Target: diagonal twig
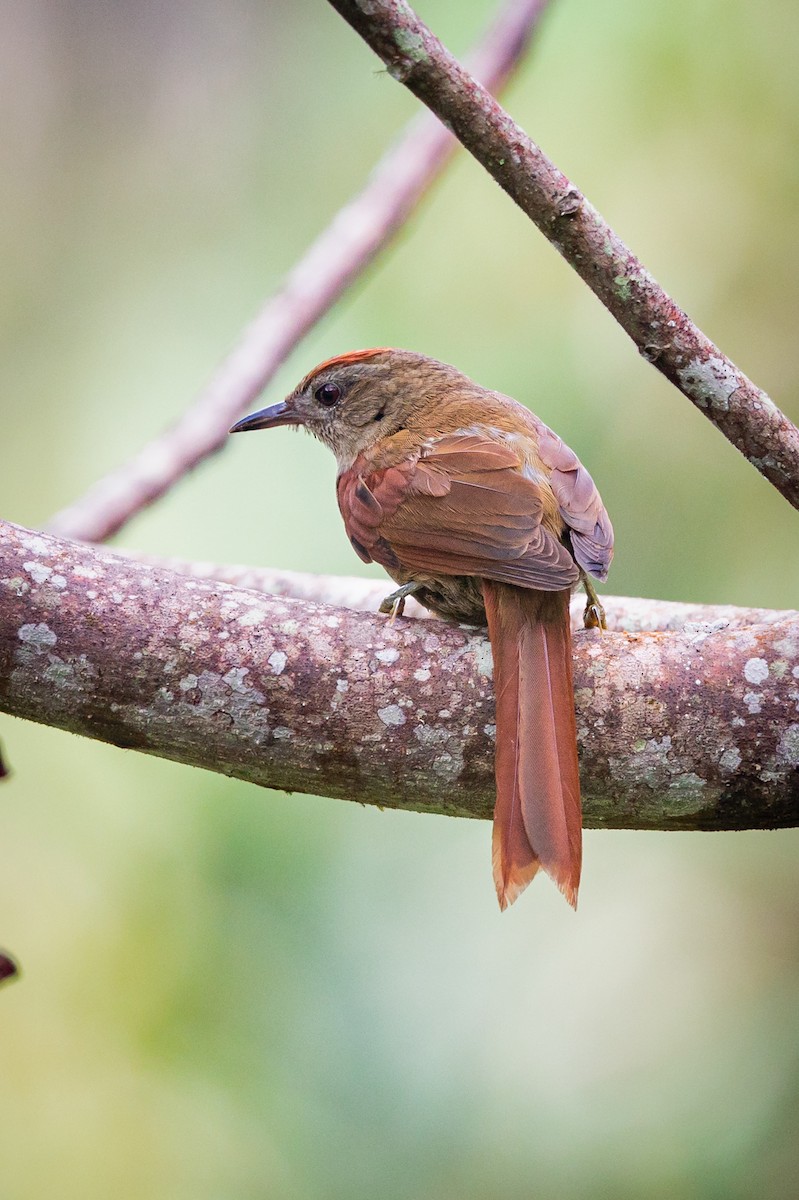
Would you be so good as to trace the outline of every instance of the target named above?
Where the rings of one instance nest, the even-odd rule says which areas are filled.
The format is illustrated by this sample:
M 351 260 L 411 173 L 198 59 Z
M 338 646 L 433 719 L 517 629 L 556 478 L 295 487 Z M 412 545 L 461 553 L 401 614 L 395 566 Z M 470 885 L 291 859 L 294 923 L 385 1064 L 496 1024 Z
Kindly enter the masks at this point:
M 185 474 L 224 443 L 229 426 L 252 403 L 297 344 L 367 266 L 401 226 L 442 169 L 457 142 L 438 120 L 426 114 L 414 120 L 396 145 L 380 161 L 363 190 L 340 211 L 286 278 L 285 282 L 244 331 L 240 340 L 176 424 L 159 435 L 128 461 L 93 485 L 86 494 L 50 519 L 47 528 L 54 533 L 79 540 L 102 541 L 120 529 L 131 517 L 161 496 Z M 509 0 L 472 58 L 472 68 L 490 90 L 499 89 L 521 57 L 549 0 Z
M 404 0 L 329 0 L 333 7 L 360 34 L 392 74 L 453 130 L 462 143 L 531 219 L 594 292 L 636 344 L 641 354 L 683 392 L 795 508 L 799 506 L 799 431 L 764 392 L 755 385 L 697 327 L 660 286 L 583 195 L 436 38 Z

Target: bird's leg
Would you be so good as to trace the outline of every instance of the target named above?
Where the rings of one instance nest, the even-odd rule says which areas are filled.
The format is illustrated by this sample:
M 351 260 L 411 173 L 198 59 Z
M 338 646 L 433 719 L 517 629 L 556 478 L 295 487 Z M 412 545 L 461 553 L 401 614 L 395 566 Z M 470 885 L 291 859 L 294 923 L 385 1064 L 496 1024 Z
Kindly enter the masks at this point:
M 392 621 L 403 614 L 406 598 L 421 589 L 422 583 L 412 581 L 403 585 L 384 599 L 379 606 L 380 613 L 391 615 Z
M 583 615 L 584 628 L 606 630 L 606 621 L 604 608 L 600 602 L 598 596 L 590 579 L 585 573 L 581 571 L 581 577 L 587 599 Z

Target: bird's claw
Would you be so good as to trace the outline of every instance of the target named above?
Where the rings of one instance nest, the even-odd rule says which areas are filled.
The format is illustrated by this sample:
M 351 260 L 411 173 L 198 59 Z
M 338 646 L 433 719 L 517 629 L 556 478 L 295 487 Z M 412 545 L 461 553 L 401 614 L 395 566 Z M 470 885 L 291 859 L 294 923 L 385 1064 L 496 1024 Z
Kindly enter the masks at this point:
M 607 628 L 604 607 L 597 601 L 593 602 L 589 600 L 585 607 L 583 615 L 584 629 L 598 629 L 604 632 Z
M 584 573 L 582 580 L 586 595 L 586 603 L 583 615 L 584 629 L 598 629 L 603 632 L 607 629 L 605 611 L 589 578 Z
M 411 582 L 404 585 L 399 588 L 394 592 L 384 598 L 379 607 L 379 612 L 383 614 L 389 615 L 391 623 L 403 614 L 405 606 L 406 598 L 418 590 L 419 584 Z

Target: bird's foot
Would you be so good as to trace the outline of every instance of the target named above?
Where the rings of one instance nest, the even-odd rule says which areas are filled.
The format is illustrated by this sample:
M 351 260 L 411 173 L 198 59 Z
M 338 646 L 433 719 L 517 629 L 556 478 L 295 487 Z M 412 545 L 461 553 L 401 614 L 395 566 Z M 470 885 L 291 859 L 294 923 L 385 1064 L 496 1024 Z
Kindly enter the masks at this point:
M 584 629 L 598 629 L 603 632 L 607 629 L 605 611 L 590 580 L 584 575 L 583 583 L 587 598 L 583 616 Z
M 389 615 L 392 621 L 403 614 L 406 598 L 420 589 L 421 585 L 416 582 L 409 582 L 399 588 L 384 599 L 379 606 L 379 611 L 384 614 Z

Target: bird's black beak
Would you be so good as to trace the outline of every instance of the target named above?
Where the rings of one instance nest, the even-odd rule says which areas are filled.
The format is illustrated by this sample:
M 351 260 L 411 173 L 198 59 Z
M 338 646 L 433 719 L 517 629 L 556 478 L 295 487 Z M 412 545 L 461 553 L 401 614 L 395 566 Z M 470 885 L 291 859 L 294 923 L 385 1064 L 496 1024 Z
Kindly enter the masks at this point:
M 284 425 L 295 425 L 300 423 L 296 415 L 285 402 L 280 402 L 243 418 L 230 428 L 229 433 L 259 430 Z

